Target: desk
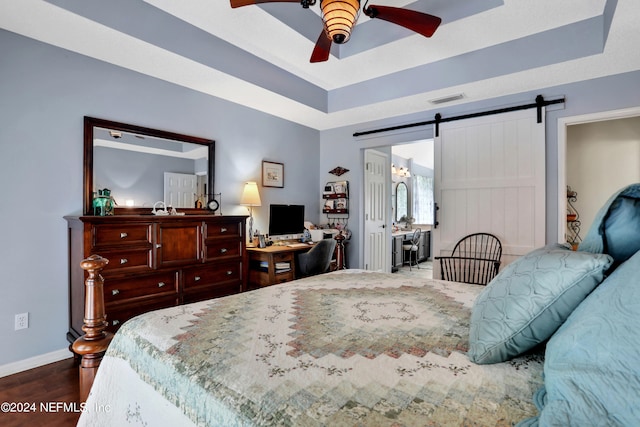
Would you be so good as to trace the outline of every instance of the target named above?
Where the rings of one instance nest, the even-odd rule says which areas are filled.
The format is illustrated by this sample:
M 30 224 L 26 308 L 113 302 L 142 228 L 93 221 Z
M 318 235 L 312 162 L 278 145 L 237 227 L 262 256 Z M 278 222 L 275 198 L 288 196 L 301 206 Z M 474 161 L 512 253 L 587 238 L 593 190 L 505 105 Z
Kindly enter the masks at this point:
M 248 283 L 249 289 L 254 289 L 290 281 L 296 279 L 295 264 L 295 253 L 308 251 L 313 245 L 297 247 L 281 246 L 272 245 L 264 248 L 252 247 L 247 247 L 249 271 L 248 274 Z M 276 263 L 287 263 L 290 267 L 287 269 L 276 269 Z M 266 262 L 266 269 L 260 265 Z

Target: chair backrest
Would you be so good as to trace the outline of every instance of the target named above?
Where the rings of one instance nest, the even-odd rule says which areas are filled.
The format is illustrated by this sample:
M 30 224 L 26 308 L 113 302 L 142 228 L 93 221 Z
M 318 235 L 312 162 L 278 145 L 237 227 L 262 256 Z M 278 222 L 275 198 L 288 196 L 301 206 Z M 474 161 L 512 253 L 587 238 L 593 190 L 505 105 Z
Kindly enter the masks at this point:
M 450 257 L 437 257 L 440 261 L 442 279 L 447 280 L 473 284 L 487 285 L 495 276 L 498 273 L 502 251 L 501 243 L 497 237 L 488 233 L 474 233 L 463 238 L 457 242 Z
M 309 276 L 323 273 L 328 271 L 332 260 L 336 245 L 336 240 L 331 238 L 321 240 L 312 247 L 308 252 L 299 254 L 298 257 L 298 273 L 302 276 Z
M 420 228 L 416 228 L 412 237 L 411 240 L 412 245 L 418 245 L 420 241 L 421 234 L 421 230 Z
M 488 233 L 475 233 L 464 237 L 457 242 L 452 253 L 452 256 L 493 260 L 496 261 L 500 261 L 502 252 L 501 243 L 497 237 Z

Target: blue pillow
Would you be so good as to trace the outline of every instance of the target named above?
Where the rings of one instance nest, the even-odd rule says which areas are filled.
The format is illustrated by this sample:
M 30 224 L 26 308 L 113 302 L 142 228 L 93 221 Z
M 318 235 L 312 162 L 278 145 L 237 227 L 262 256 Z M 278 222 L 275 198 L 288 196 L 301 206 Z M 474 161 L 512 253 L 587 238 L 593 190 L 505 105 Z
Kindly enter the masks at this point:
M 612 426 L 640 426 L 640 349 L 640 288 L 639 284 L 640 270 L 640 251 L 614 271 L 574 312 L 547 344 L 544 369 L 546 397 L 539 419 L 541 425 Z
M 640 249 L 640 199 L 625 197 L 619 197 L 611 206 L 609 214 L 605 220 L 604 230 L 606 241 L 606 247 L 605 251 L 612 256 L 617 263 L 621 263 L 628 259 Z
M 608 255 L 585 252 L 575 252 L 564 246 L 556 244 L 537 249 L 511 263 L 493 279 L 481 293 L 474 304 L 471 317 L 468 355 L 471 361 L 480 364 L 498 363 L 508 360 L 534 347 L 549 338 L 588 294 L 603 280 L 604 274 L 612 263 L 612 258 Z
M 595 253 L 608 253 L 615 259 L 615 265 L 619 265 L 640 249 L 640 182 L 626 186 L 612 195 L 597 213 L 591 226 L 587 232 L 584 239 L 580 244 L 578 250 Z

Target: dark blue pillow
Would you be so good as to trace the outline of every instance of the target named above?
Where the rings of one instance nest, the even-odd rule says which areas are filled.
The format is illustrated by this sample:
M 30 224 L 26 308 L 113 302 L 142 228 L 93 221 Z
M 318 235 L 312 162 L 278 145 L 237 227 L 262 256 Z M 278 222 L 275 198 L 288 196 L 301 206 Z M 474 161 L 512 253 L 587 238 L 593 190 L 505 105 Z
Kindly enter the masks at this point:
M 618 264 L 627 260 L 640 249 L 640 199 L 621 196 L 614 201 L 605 220 L 605 230 L 606 245 L 605 252 L 612 256 Z
M 600 209 L 596 215 L 593 222 L 578 249 L 580 251 L 595 253 L 607 253 L 613 257 L 615 267 L 628 259 L 640 249 L 640 183 L 635 183 L 627 186 L 612 195 Z

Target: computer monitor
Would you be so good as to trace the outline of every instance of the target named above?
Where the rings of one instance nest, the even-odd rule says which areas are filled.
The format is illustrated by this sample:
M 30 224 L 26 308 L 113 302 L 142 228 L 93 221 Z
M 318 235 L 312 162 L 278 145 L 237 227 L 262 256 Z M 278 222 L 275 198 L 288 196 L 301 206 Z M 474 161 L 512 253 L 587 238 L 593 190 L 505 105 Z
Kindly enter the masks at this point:
M 270 205 L 269 226 L 269 236 L 296 235 L 304 232 L 304 205 L 294 205 L 272 204 Z M 290 237 L 295 239 L 295 236 Z

